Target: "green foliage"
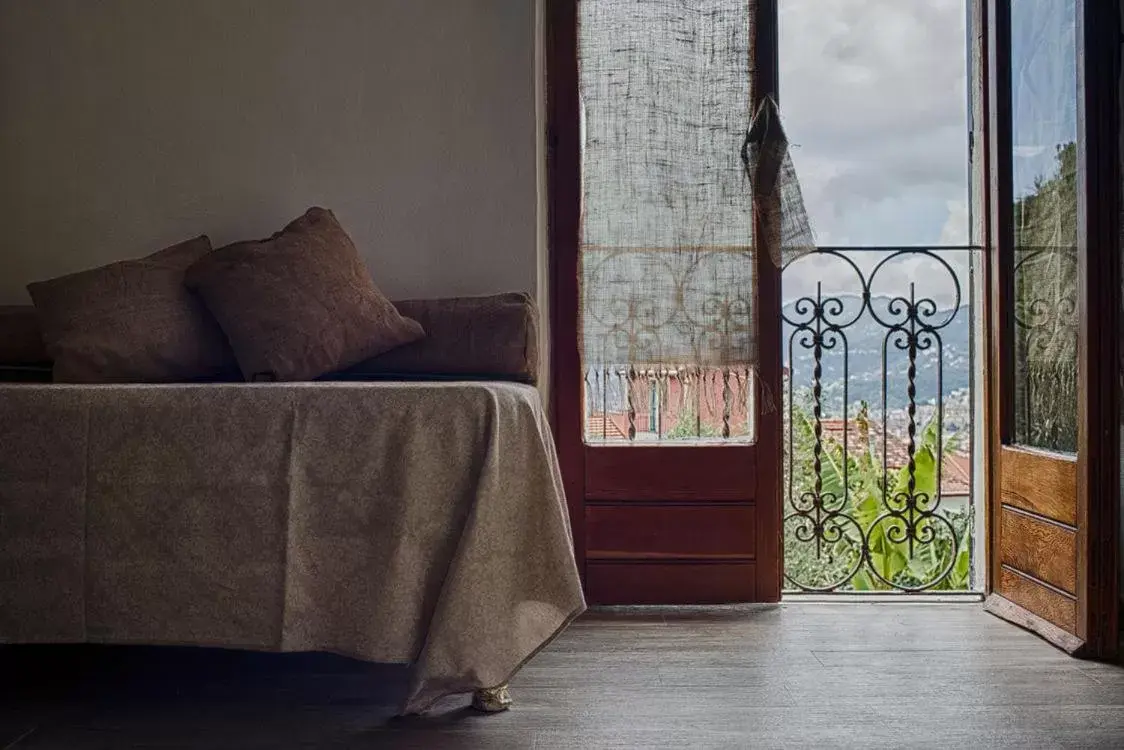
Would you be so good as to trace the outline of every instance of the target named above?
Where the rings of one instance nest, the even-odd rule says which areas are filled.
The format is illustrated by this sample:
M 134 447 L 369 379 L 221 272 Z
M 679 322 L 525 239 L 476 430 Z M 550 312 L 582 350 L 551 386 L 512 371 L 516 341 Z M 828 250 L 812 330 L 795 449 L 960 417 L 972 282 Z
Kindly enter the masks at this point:
M 1056 146 L 1055 161 L 1055 171 L 1048 177 L 1037 176 L 1032 192 L 1014 202 L 1013 213 L 1016 246 L 1024 248 L 1065 247 L 1076 245 L 1077 229 L 1077 154 L 1075 141 Z
M 1078 205 L 1076 144 L 1072 142 L 1056 146 L 1053 174 L 1038 177 L 1031 192 L 1014 202 L 1013 211 L 1015 238 L 1014 311 L 1017 324 L 1014 328 L 1015 390 L 1015 440 L 1048 450 L 1076 451 L 1077 425 L 1077 227 Z
M 937 496 L 939 434 L 935 422 L 927 425 L 916 448 L 912 490 L 907 466 L 887 477 L 869 441 L 869 418 L 864 404 L 854 422 L 856 435 L 849 439 L 850 454 L 844 454 L 843 446 L 825 439 L 820 457 L 819 494 L 827 500 L 823 544 L 800 536 L 800 519 L 785 523 L 785 569 L 788 576 L 806 586 L 821 589 L 832 585 L 859 568 L 844 589 L 859 591 L 886 591 L 902 588 L 953 591 L 967 590 L 970 584 L 971 519 L 966 511 L 940 507 L 934 516 L 925 517 L 923 512 L 932 510 Z M 810 501 L 801 502 L 800 497 L 817 492 L 814 464 L 814 422 L 806 408 L 793 408 L 793 454 L 785 457 L 792 473 L 794 501 L 806 508 Z M 862 541 L 864 532 L 869 536 L 869 563 L 863 563 Z M 907 531 L 907 520 L 913 518 L 916 524 L 912 536 Z M 912 513 L 906 498 L 915 498 Z
M 693 404 L 688 403 L 678 415 L 675 423 L 667 433 L 665 437 L 669 439 L 680 439 L 713 438 L 721 436 L 721 432 L 714 426 L 705 422 L 700 422 L 697 417 L 697 413 Z

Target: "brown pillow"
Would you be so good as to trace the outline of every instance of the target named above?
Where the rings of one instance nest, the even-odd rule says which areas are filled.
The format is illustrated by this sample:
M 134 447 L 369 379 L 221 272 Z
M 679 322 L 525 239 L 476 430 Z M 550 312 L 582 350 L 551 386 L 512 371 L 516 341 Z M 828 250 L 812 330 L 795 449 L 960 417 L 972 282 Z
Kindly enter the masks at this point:
M 42 329 L 45 348 L 53 361 L 54 381 L 78 383 L 135 382 L 171 382 L 215 377 L 234 368 L 234 358 L 221 330 L 202 305 L 183 285 L 184 271 L 212 250 L 208 237 L 202 236 L 176 245 L 142 259 L 117 262 L 110 265 L 28 285 Z
M 426 331 L 426 338 L 357 364 L 338 376 L 347 379 L 384 375 L 429 375 L 481 377 L 537 383 L 539 365 L 537 343 L 538 313 L 533 299 L 525 293 L 506 293 L 488 296 L 397 301 L 393 303 L 400 313 L 419 322 Z
M 0 366 L 17 365 L 50 365 L 50 357 L 43 343 L 42 331 L 38 316 L 34 307 L 30 305 L 0 305 Z
M 374 284 L 350 238 L 329 210 L 313 208 L 268 239 L 236 243 L 214 251 L 188 270 L 185 283 L 198 292 L 227 335 L 244 376 L 249 380 L 307 381 L 424 337 L 420 324 L 402 316 Z

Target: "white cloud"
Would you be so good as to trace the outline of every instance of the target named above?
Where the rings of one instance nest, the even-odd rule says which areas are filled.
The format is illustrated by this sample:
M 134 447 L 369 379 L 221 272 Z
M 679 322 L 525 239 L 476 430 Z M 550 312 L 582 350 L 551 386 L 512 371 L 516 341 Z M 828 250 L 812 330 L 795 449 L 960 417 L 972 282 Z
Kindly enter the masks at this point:
M 967 242 L 967 213 L 949 206 L 967 206 L 967 56 L 964 0 L 780 0 L 781 79 L 780 102 L 811 219 L 821 244 L 935 244 L 953 236 Z
M 942 230 L 938 244 L 943 245 L 966 245 L 970 243 L 969 232 L 969 223 L 970 219 L 967 201 L 951 201 L 947 202 L 948 210 L 948 218 Z
M 931 298 L 942 310 L 968 303 L 970 250 L 940 251 L 932 254 L 894 253 L 881 251 L 849 250 L 841 253 L 844 257 L 834 254 L 812 254 L 795 261 L 784 274 L 784 301 L 789 304 L 802 297 L 854 297 L 862 294 L 862 279 L 866 280 L 874 297 L 910 296 L 911 285 L 915 286 L 913 293 L 917 298 Z

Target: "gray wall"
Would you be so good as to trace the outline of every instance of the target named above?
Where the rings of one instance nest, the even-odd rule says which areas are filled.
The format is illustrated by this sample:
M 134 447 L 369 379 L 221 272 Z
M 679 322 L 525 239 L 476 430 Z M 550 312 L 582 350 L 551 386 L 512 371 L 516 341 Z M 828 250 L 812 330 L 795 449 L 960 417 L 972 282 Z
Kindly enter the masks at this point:
M 529 0 L 0 0 L 0 303 L 25 303 L 27 282 L 147 253 L 196 233 L 208 233 L 216 244 L 269 234 L 313 203 L 333 208 L 358 243 L 377 282 L 392 297 L 490 293 L 505 290 L 535 291 L 539 284 L 541 153 L 536 117 L 539 105 L 536 2 Z

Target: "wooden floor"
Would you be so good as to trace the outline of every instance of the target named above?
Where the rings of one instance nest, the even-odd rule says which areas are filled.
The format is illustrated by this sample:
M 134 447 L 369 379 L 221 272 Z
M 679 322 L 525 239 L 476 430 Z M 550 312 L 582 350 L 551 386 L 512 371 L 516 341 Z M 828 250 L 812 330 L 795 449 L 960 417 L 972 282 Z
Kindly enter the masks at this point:
M 268 655 L 182 649 L 0 648 L 0 748 L 360 748 L 581 748 L 1030 748 L 1124 748 L 1124 668 L 1074 661 L 1032 636 L 965 604 L 794 604 L 768 608 L 595 612 L 583 618 L 525 668 L 513 685 L 516 708 L 505 714 L 484 717 L 464 708 L 464 701 L 446 701 L 434 715 L 404 721 L 389 718 L 403 684 L 402 669 L 371 666 L 320 655 Z

